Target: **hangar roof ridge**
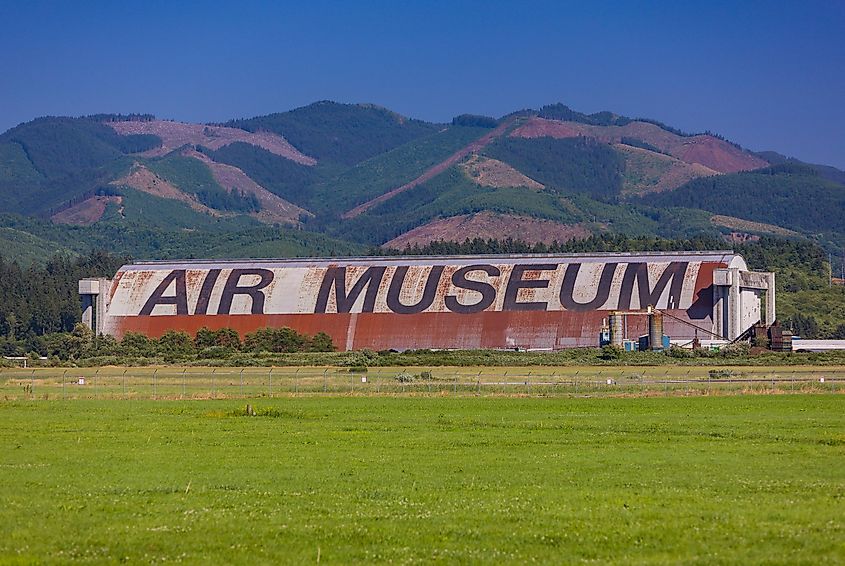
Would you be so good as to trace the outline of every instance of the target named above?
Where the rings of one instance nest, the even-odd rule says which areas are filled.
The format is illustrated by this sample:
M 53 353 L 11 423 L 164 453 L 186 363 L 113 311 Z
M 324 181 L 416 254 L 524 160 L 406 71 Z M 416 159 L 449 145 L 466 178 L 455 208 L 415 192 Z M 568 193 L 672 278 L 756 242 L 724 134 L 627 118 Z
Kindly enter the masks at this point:
M 218 265 L 230 265 L 250 263 L 300 263 L 312 261 L 324 263 L 335 262 L 369 262 L 388 261 L 392 262 L 404 260 L 419 263 L 423 261 L 474 260 L 493 260 L 579 258 L 627 258 L 650 257 L 660 258 L 677 257 L 732 257 L 741 255 L 732 250 L 696 250 L 692 251 L 601 252 L 517 254 L 435 255 L 396 255 L 374 256 L 342 256 L 338 257 L 324 256 L 283 258 L 197 259 L 180 259 L 135 261 L 125 266 L 156 266 L 180 264 L 203 265 L 213 264 Z

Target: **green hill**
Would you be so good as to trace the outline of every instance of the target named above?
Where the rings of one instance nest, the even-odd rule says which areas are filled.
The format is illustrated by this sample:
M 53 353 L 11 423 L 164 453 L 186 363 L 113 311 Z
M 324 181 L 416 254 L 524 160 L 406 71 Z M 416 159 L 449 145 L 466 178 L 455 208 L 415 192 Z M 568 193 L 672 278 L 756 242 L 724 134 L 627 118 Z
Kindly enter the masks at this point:
M 151 115 L 38 118 L 0 134 L 0 211 L 93 225 L 89 227 L 5 224 L 7 240 L 20 233 L 15 253 L 28 260 L 43 241 L 45 250 L 82 252 L 100 246 L 143 257 L 190 255 L 291 253 L 379 245 L 430 222 L 481 213 L 519 216 L 578 226 L 581 232 L 684 238 L 699 235 L 750 238 L 773 230 L 817 242 L 839 256 L 845 248 L 845 173 L 829 166 L 804 164 L 773 152 L 741 152 L 710 133 L 692 136 L 654 120 L 633 119 L 607 111 L 587 115 L 558 103 L 497 118 L 467 113 L 456 117 L 447 125 L 409 119 L 377 105 L 320 102 L 285 112 L 227 122 L 228 129 L 156 120 L 153 128 L 126 128 L 126 121 L 152 122 Z M 703 164 L 710 150 L 722 152 L 725 167 L 758 166 L 766 158 L 771 167 L 722 175 Z M 276 221 L 297 225 L 276 244 L 267 235 Z M 469 174 L 466 162 L 495 164 L 483 181 Z M 287 142 L 317 161 L 285 158 Z M 496 174 L 531 180 L 532 187 L 513 187 Z M 121 135 L 110 124 L 122 132 L 154 131 L 163 137 L 147 134 Z M 356 216 L 346 212 L 379 198 Z M 84 233 L 86 243 L 77 245 L 75 238 Z M 252 137 L 236 129 L 262 134 Z M 257 239 L 248 245 L 246 233 Z M 268 206 L 284 207 L 271 213 Z M 293 233 L 300 243 L 290 244 Z M 391 192 L 413 182 L 408 189 Z
M 112 177 L 116 165 L 119 170 L 126 164 L 120 162 L 126 154 L 155 148 L 161 141 L 153 135 L 121 136 L 102 123 L 86 118 L 58 118 L 50 117 L 37 119 L 9 130 L 0 136 L 0 212 L 20 212 L 28 214 L 44 212 L 95 188 Z
M 845 234 L 845 187 L 821 177 L 817 171 L 807 166 L 794 164 L 783 164 L 749 172 L 736 173 L 696 179 L 673 191 L 647 196 L 642 200 L 653 206 L 663 207 L 672 206 L 701 209 L 708 211 L 781 226 L 806 233 L 828 233 Z
M 621 190 L 625 163 L 623 157 L 609 145 L 587 138 L 577 138 L 559 139 L 544 137 L 531 139 L 521 138 L 504 138 L 491 145 L 485 153 L 491 157 L 507 163 L 524 174 L 557 192 L 568 193 L 584 193 L 600 199 L 614 198 Z
M 436 132 L 441 126 L 407 118 L 379 106 L 364 104 L 342 104 L 330 101 L 322 101 L 286 112 L 247 119 L 232 120 L 224 125 L 251 131 L 270 131 L 283 136 L 300 151 L 315 158 L 350 166 L 380 154 L 412 140 Z

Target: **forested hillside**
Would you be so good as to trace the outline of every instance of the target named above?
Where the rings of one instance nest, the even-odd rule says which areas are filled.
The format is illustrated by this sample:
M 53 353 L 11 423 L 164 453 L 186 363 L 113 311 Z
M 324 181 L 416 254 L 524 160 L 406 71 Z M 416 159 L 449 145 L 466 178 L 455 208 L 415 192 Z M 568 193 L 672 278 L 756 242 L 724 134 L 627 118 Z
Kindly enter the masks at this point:
M 268 131 L 282 135 L 301 151 L 322 161 L 339 163 L 350 166 L 390 150 L 412 140 L 438 131 L 441 126 L 407 118 L 383 108 L 373 105 L 349 105 L 326 101 L 321 101 L 292 111 L 248 119 L 232 120 L 225 125 L 244 129 L 251 132 Z
M 399 242 L 424 244 L 437 239 L 491 234 L 493 217 L 502 237 L 522 229 L 532 243 L 607 234 L 677 238 L 705 236 L 739 242 L 770 235 L 806 239 L 838 257 L 845 255 L 845 173 L 829 166 L 802 163 L 772 151 L 754 153 L 709 132 L 689 134 L 653 119 L 625 117 L 609 111 L 586 114 L 557 103 L 496 118 L 466 112 L 440 125 L 410 118 L 377 106 L 323 101 L 293 110 L 218 124 L 196 124 L 158 119 L 145 114 L 39 118 L 0 134 L 0 213 L 9 214 L 0 220 L 0 243 L 23 262 L 44 263 L 52 252 L 84 253 L 102 248 L 143 258 L 302 254 L 342 253 Z M 457 235 L 456 225 L 471 232 Z
M 781 226 L 806 233 L 823 233 L 840 235 L 845 233 L 845 187 L 821 176 L 817 170 L 804 165 L 787 163 L 753 171 L 696 179 L 673 191 L 647 196 L 643 200 L 650 205 L 695 208 Z

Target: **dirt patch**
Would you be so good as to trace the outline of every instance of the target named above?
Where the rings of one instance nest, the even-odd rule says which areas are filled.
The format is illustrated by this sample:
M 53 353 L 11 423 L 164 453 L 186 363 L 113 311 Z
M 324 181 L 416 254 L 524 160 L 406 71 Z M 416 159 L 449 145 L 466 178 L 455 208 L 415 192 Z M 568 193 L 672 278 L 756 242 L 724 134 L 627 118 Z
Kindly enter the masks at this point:
M 113 203 L 120 205 L 122 202 L 122 197 L 118 196 L 93 196 L 85 200 L 55 214 L 50 218 L 54 223 L 59 224 L 84 225 L 90 225 L 100 220 L 105 212 L 108 204 Z
M 408 245 L 424 245 L 433 241 L 463 241 L 468 238 L 501 239 L 511 238 L 532 243 L 542 242 L 549 244 L 555 241 L 562 242 L 574 239 L 584 239 L 592 234 L 583 224 L 564 224 L 544 219 L 539 219 L 523 216 L 498 214 L 490 212 L 483 212 L 470 215 L 462 215 L 436 220 L 405 233 L 386 243 L 383 247 L 402 249 Z
M 229 165 L 217 163 L 204 154 L 193 150 L 186 150 L 183 155 L 202 161 L 211 171 L 214 178 L 220 186 L 229 191 L 235 188 L 247 194 L 255 196 L 261 207 L 261 211 L 252 215 L 259 219 L 268 222 L 276 222 L 297 224 L 301 215 L 314 215 L 309 212 L 279 197 L 255 182 L 240 169 Z
M 623 144 L 615 144 L 614 148 L 621 152 L 625 158 L 626 162 L 622 193 L 639 195 L 675 189 L 695 178 L 715 175 L 719 173 L 698 163 L 687 163 L 671 156 Z
M 538 190 L 544 189 L 544 185 L 526 176 L 509 165 L 501 161 L 472 154 L 468 160 L 461 164 L 461 169 L 470 180 L 479 185 L 498 188 L 523 187 Z
M 791 230 L 775 225 L 746 220 L 739 218 L 721 215 L 715 215 L 710 218 L 711 223 L 715 225 L 724 227 L 744 232 L 754 232 L 782 236 L 793 237 L 800 236 L 800 234 Z
M 680 136 L 647 122 L 632 122 L 623 126 L 597 126 L 573 122 L 551 120 L 535 117 L 513 131 L 510 135 L 516 137 L 532 138 L 541 137 L 568 138 L 583 136 L 592 138 L 611 144 L 621 143 L 623 137 L 637 138 L 687 163 L 697 163 L 719 173 L 729 173 L 769 166 L 768 162 L 729 143 L 710 135 Z
M 421 184 L 435 177 L 450 167 L 458 163 L 470 154 L 479 152 L 491 142 L 505 134 L 518 118 L 514 116 L 504 122 L 488 133 L 454 153 L 445 160 L 431 167 L 414 180 L 355 207 L 342 215 L 344 219 L 352 218 L 397 195 Z
M 141 154 L 147 156 L 160 156 L 186 145 L 203 146 L 215 150 L 235 142 L 242 142 L 254 145 L 280 156 L 304 165 L 313 166 L 317 160 L 303 154 L 289 143 L 284 137 L 268 132 L 259 132 L 253 133 L 235 128 L 159 120 L 151 121 L 125 121 L 104 123 L 122 135 L 153 134 L 162 139 L 162 146 Z
M 180 201 L 188 205 L 196 211 L 215 216 L 221 216 L 220 212 L 214 210 L 202 204 L 194 197 L 180 190 L 141 164 L 136 162 L 127 176 L 114 180 L 110 184 L 118 186 L 124 185 L 139 191 L 147 193 L 157 197 Z

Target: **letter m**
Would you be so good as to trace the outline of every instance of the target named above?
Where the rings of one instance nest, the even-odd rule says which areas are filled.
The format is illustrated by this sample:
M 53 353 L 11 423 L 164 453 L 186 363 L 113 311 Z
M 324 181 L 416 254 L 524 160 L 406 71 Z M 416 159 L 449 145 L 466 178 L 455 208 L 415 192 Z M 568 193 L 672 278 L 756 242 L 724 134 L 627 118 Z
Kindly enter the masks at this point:
M 620 310 L 630 309 L 631 305 L 634 285 L 636 282 L 638 288 L 639 308 L 645 308 L 649 305 L 661 308 L 679 309 L 685 274 L 688 266 L 688 262 L 673 262 L 668 265 L 652 288 L 649 279 L 648 263 L 629 263 L 626 269 L 621 286 L 618 306 Z M 668 284 L 669 294 L 667 302 L 663 305 L 657 305 Z
M 373 312 L 376 298 L 386 267 L 382 266 L 367 268 L 347 293 L 346 288 L 346 267 L 328 267 L 320 288 L 314 313 L 326 313 L 330 294 L 333 288 L 337 313 L 349 313 L 360 295 L 366 287 L 362 312 Z

